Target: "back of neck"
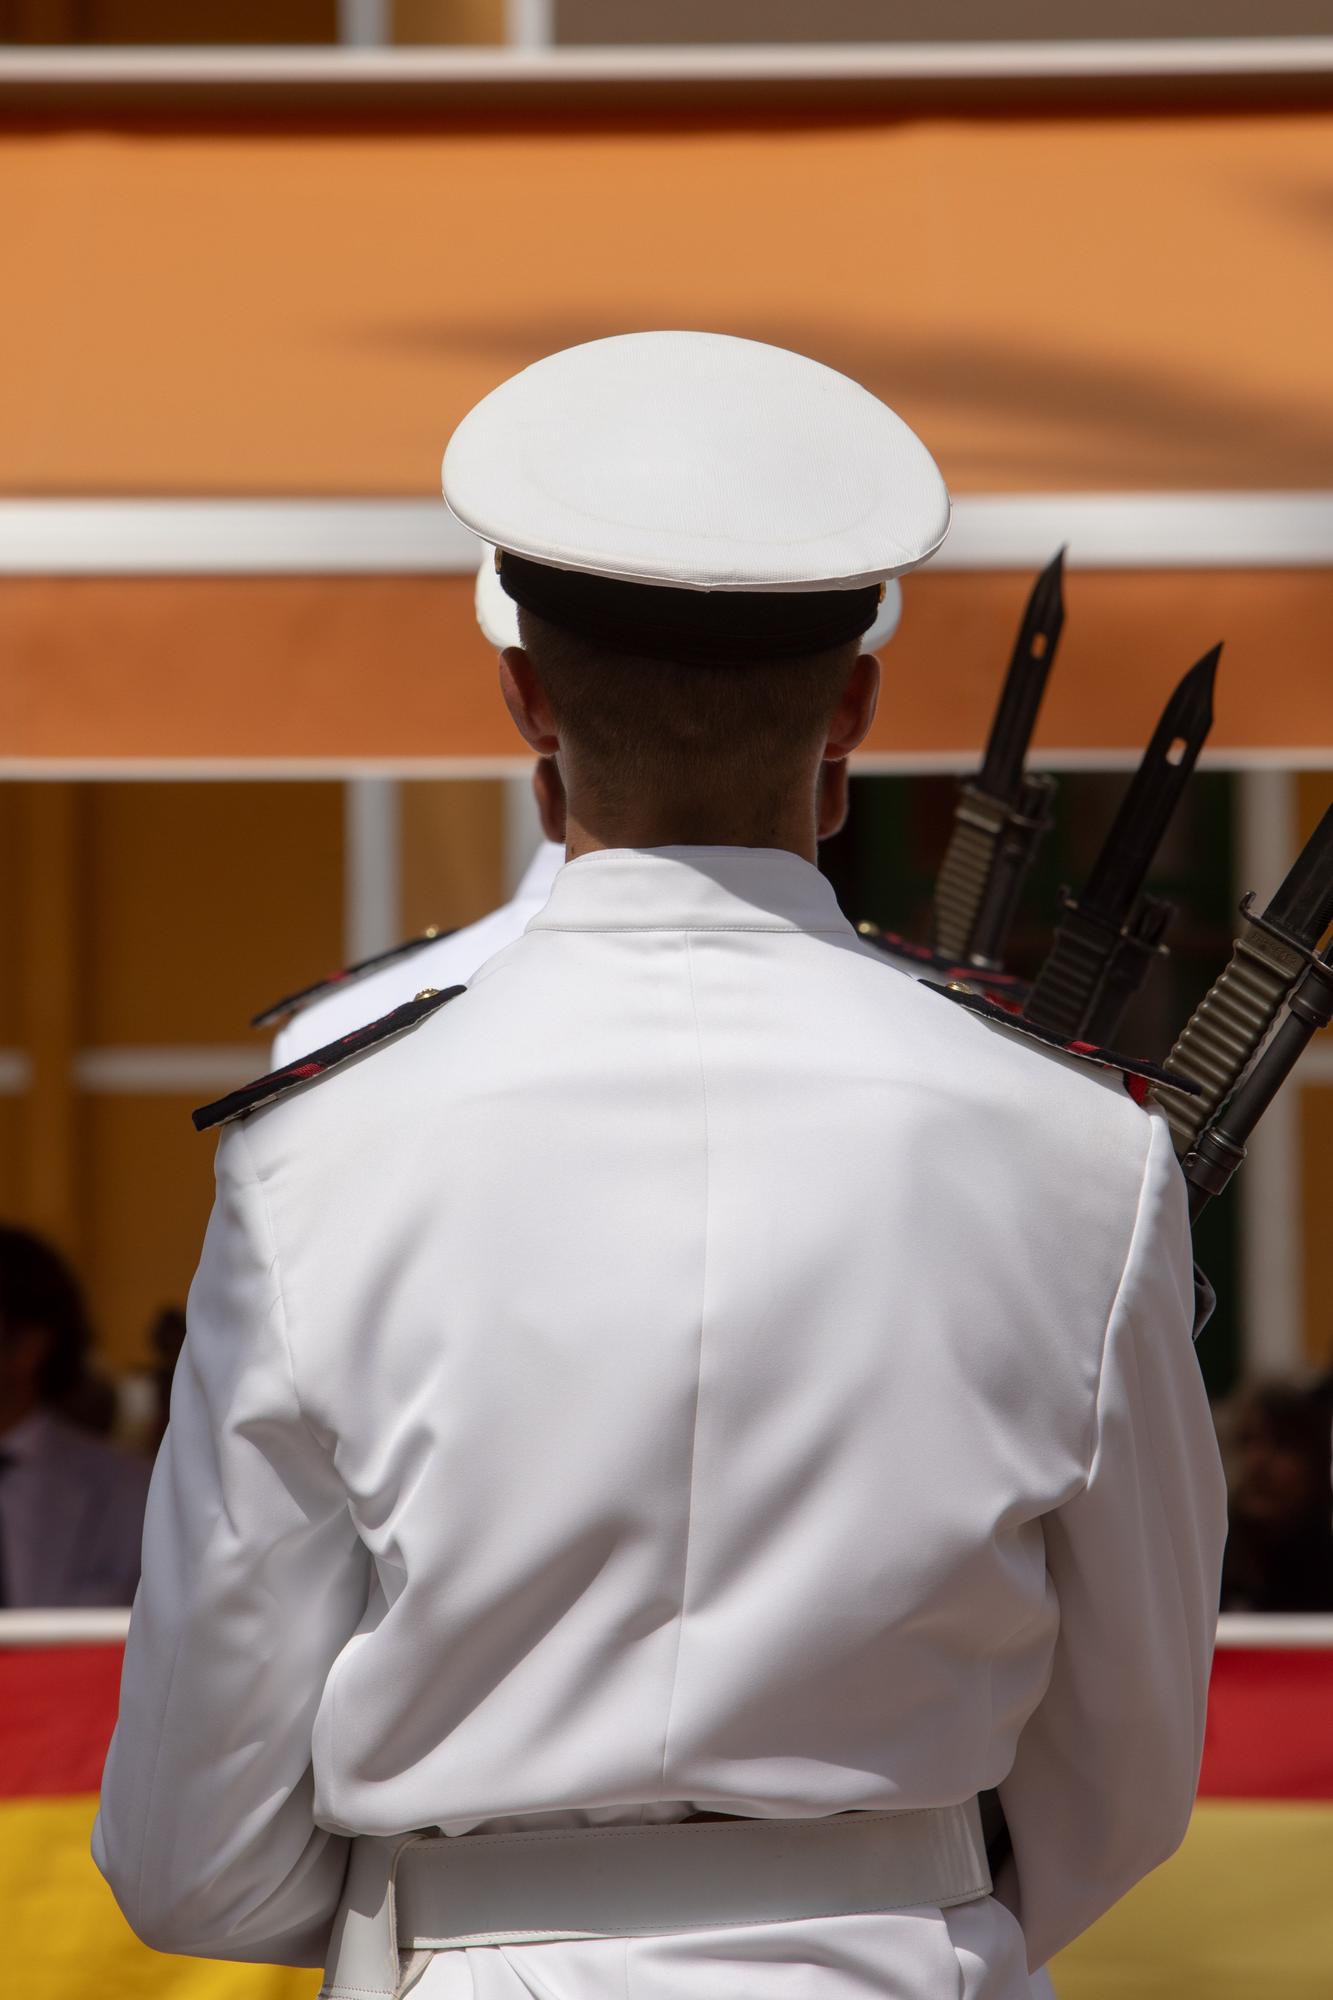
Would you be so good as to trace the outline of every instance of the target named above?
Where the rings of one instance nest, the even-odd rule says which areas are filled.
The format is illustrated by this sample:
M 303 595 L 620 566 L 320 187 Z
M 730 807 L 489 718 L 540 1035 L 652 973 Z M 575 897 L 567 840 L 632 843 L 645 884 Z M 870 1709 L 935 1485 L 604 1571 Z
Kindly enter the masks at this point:
M 568 858 L 609 849 L 651 849 L 682 846 L 764 848 L 787 850 L 812 863 L 816 860 L 816 836 L 813 811 L 749 815 L 719 812 L 706 814 L 648 810 L 590 815 L 591 825 L 571 810 L 567 818 L 566 841 Z

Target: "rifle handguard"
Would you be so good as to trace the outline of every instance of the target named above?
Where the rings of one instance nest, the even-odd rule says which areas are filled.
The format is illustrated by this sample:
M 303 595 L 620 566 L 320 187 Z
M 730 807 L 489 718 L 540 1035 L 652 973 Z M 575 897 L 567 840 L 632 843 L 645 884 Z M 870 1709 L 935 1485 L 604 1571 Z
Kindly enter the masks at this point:
M 1166 1114 L 1179 1157 L 1192 1153 L 1198 1137 L 1236 1087 L 1269 1032 L 1284 1001 L 1308 961 L 1308 954 L 1248 915 L 1252 898 L 1241 904 L 1248 921 L 1234 945 L 1230 961 L 1201 1001 L 1167 1058 L 1165 1068 L 1197 1086 L 1200 1094 L 1189 1096 L 1158 1084 L 1152 1093 Z
M 1025 882 L 1041 841 L 1054 824 L 1051 808 L 1057 789 L 1057 781 L 1046 774 L 1025 775 L 1017 807 L 1009 812 L 993 854 L 991 870 L 971 931 L 966 963 L 986 972 L 1002 972 L 1009 936 Z
M 1102 1046 L 1115 1046 L 1125 1010 L 1138 992 L 1153 964 L 1170 955 L 1163 938 L 1175 914 L 1175 905 L 1157 896 L 1144 896 L 1121 933 L 1112 952 L 1093 1003 L 1086 1016 L 1082 1032 L 1087 1039 Z
M 1306 957 L 1304 974 L 1289 992 L 1285 1017 L 1214 1120 L 1199 1133 L 1193 1146 L 1181 1162 L 1189 1186 L 1191 1220 L 1195 1220 L 1210 1199 L 1223 1192 L 1246 1156 L 1247 1142 L 1313 1037 L 1333 1020 L 1333 964 L 1325 957 Z
M 958 963 L 965 962 L 976 920 L 990 877 L 995 850 L 1007 824 L 1009 808 L 968 782 L 961 786 L 952 835 L 937 879 L 934 902 L 934 939 L 936 951 Z
M 1069 1039 L 1079 1037 L 1121 933 L 1110 924 L 1085 912 L 1066 890 L 1063 897 L 1065 909 L 1057 927 L 1052 945 L 1040 970 L 1024 1012 L 1036 1024 Z

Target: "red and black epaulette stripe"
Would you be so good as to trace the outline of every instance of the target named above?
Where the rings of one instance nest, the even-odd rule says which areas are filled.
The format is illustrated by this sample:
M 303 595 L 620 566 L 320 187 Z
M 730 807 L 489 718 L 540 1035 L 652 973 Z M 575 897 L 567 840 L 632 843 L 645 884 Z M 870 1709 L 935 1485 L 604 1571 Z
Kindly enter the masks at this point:
M 264 1029 L 284 1024 L 331 991 L 351 985 L 379 969 L 409 958 L 427 946 L 453 933 L 432 927 L 421 934 L 394 947 L 364 959 L 280 999 L 252 1018 L 250 1026 L 255 1029 Z
M 858 935 L 887 954 L 902 958 L 937 973 L 942 982 L 965 981 L 986 992 L 1014 999 L 1021 1004 L 1027 997 L 1028 982 L 1013 974 L 961 965 L 934 950 L 866 921 L 857 924 Z
M 1152 1084 L 1162 1084 L 1195 1096 L 1201 1094 L 1199 1086 L 1187 1083 L 1153 1062 L 1127 1056 L 1078 1039 L 1067 1040 L 1023 1017 L 1015 1008 L 995 1002 L 961 982 L 944 985 L 924 980 L 918 983 L 982 1017 L 1039 1045 L 1121 1074 L 1128 1092 L 1139 1104 L 1146 1104 Z
M 428 989 L 379 1019 L 344 1036 L 292 1064 L 261 1077 L 192 1113 L 192 1121 L 198 1132 L 229 1122 L 272 1102 L 301 1085 L 323 1077 L 350 1060 L 385 1043 L 413 1027 L 467 989 L 461 984 L 441 990 Z

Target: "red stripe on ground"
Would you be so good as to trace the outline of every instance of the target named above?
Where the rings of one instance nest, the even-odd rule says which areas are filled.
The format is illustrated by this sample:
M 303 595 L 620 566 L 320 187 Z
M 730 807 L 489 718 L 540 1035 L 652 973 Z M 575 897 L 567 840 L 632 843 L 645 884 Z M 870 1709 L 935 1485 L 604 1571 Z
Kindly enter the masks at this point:
M 54 1797 L 97 1791 L 117 1710 L 123 1647 L 119 1644 L 0 1651 L 0 1797 Z
M 1216 1654 L 1200 1787 L 1200 1797 L 1288 1801 L 1333 1800 L 1333 1651 L 1227 1649 Z M 123 1648 L 115 1644 L 0 1652 L 0 1797 L 55 1797 L 96 1791 L 116 1714 Z
M 1288 1801 L 1333 1800 L 1333 1652 L 1316 1650 L 1224 1650 L 1215 1656 L 1200 1786 L 1200 1797 Z

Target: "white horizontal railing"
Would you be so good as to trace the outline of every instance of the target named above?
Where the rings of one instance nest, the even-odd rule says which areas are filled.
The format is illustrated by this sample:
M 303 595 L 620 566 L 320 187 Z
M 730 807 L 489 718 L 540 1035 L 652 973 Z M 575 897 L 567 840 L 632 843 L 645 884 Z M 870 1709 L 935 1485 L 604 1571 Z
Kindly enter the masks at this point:
M 249 1043 L 198 1045 L 113 1046 L 76 1051 L 70 1064 L 76 1089 L 95 1095 L 172 1095 L 226 1091 L 252 1079 L 263 1070 L 267 1044 L 261 1039 Z M 0 1048 L 0 1097 L 22 1097 L 33 1087 L 34 1067 L 30 1053 L 20 1049 Z
M 75 90 L 104 93 L 150 90 L 176 96 L 224 90 L 278 96 L 303 92 L 350 97 L 395 89 L 401 93 L 543 95 L 594 88 L 611 94 L 638 86 L 739 86 L 845 86 L 863 92 L 876 86 L 1062 84 L 1164 80 L 1305 79 L 1333 75 L 1333 36 L 1200 38 L 956 42 L 479 48 L 188 49 L 170 48 L 6 51 L 0 59 L 0 93 L 25 89 L 33 98 Z
M 476 569 L 482 546 L 436 499 L 10 499 L 0 499 L 0 575 L 304 575 L 463 574 Z M 951 532 L 929 570 L 1025 570 L 1043 565 L 1063 543 L 1070 567 L 1097 569 L 1233 568 L 1278 569 L 1333 566 L 1333 491 L 1240 491 L 965 494 L 956 500 Z
M 37 1648 L 114 1642 L 124 1638 L 130 1617 L 128 1609 L 53 1611 L 0 1611 L 0 1649 Z M 1333 1616 L 1225 1614 L 1219 1619 L 1217 1641 L 1219 1650 L 1333 1650 Z
M 75 1052 L 71 1068 L 76 1089 L 92 1094 L 169 1095 L 214 1089 L 225 1091 L 251 1080 L 265 1068 L 266 1043 L 260 1042 L 208 1045 L 112 1046 Z
M 123 1641 L 127 1633 L 130 1614 L 128 1608 L 49 1610 L 0 1610 L 0 1651 L 114 1643 Z
M 440 499 L 384 499 L 218 500 L 189 498 L 177 500 L 0 500 L 0 574 L 10 575 L 455 574 L 477 569 L 482 545 L 451 516 Z
M 1232 1613 L 1219 1618 L 1217 1641 L 1219 1649 L 1250 1650 L 1333 1650 L 1333 1616 L 1310 1614 L 1273 1614 L 1269 1615 Z

